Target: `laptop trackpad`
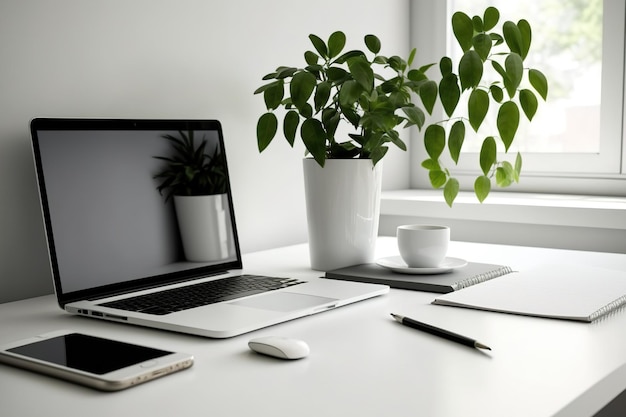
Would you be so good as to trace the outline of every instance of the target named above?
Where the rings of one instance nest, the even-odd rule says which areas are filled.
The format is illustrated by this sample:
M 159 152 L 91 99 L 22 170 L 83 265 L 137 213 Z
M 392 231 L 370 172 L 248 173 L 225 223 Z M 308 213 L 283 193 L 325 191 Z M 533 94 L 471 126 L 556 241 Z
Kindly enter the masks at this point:
M 316 306 L 321 306 L 335 301 L 335 299 L 317 296 L 285 292 L 276 292 L 229 303 L 231 304 L 262 309 L 285 312 L 309 309 Z

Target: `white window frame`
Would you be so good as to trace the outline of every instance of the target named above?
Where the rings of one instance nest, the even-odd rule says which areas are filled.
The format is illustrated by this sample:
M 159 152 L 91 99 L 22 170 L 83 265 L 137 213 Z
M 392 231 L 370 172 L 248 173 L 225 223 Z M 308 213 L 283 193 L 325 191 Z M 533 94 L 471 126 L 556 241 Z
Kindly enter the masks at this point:
M 626 119 L 626 106 L 624 106 L 624 86 L 626 82 L 624 71 L 624 36 L 608 35 L 618 33 L 626 34 L 625 20 L 626 12 L 626 1 L 604 0 L 603 37 L 603 79 L 613 79 L 608 89 L 609 83 L 604 84 L 602 94 L 601 137 L 600 152 L 596 154 L 531 154 L 523 153 L 524 165 L 520 183 L 506 189 L 495 187 L 492 191 L 515 191 L 626 196 L 626 149 L 624 135 L 624 119 Z M 411 34 L 411 45 L 417 48 L 416 63 L 436 62 L 447 52 L 447 1 L 415 0 L 410 3 Z M 422 141 L 422 133 L 415 129 L 412 133 L 410 180 L 411 188 L 431 188 L 426 172 L 420 165 L 421 161 L 427 158 Z M 456 167 L 451 162 L 447 165 L 454 168 L 454 176 L 460 180 L 463 189 L 471 190 L 478 170 L 463 166 Z M 479 155 L 469 155 L 464 159 L 477 160 Z M 586 171 L 581 171 L 578 167 L 585 167 Z M 547 166 L 552 167 L 550 171 L 545 170 Z M 615 83 L 619 84 L 619 88 L 615 88 Z

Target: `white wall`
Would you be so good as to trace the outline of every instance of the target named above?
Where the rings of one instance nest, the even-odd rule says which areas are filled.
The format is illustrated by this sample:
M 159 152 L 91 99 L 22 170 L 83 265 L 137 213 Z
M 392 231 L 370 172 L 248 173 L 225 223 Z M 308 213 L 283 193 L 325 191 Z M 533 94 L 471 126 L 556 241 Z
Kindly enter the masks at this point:
M 409 49 L 409 0 L 319 0 L 313 3 L 285 0 L 244 1 L 240 0 L 1 0 L 0 5 L 0 179 L 0 302 L 49 293 L 52 289 L 29 143 L 28 122 L 33 117 L 216 118 L 223 122 L 233 181 L 236 213 L 244 252 L 306 241 L 306 231 L 301 166 L 302 146 L 293 151 L 281 140 L 259 156 L 255 136 L 256 120 L 264 110 L 262 98 L 251 94 L 261 83 L 261 77 L 279 65 L 303 65 L 303 50 L 311 48 L 307 36 L 314 32 L 325 38 L 336 29 L 346 31 L 349 47 L 362 47 L 362 37 L 369 32 L 381 37 L 384 53 L 406 55 Z M 385 160 L 384 189 L 406 188 L 408 184 L 408 155 L 396 152 Z

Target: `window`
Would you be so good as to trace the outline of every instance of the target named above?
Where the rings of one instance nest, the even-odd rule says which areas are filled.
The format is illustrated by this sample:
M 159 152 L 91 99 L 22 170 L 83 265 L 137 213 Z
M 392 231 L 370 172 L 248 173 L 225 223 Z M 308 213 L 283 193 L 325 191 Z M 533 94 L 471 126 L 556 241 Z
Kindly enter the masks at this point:
M 626 14 L 626 1 L 578 0 L 531 0 L 524 2 L 513 2 L 509 0 L 448 0 L 447 2 L 419 1 L 412 5 L 412 42 L 418 49 L 418 63 L 435 62 L 445 54 L 458 64 L 461 52 L 451 32 L 450 15 L 458 10 L 471 15 L 481 15 L 487 6 L 492 5 L 498 8 L 501 14 L 498 30 L 505 20 L 527 19 L 531 24 L 533 36 L 529 58 L 536 60 L 524 64 L 541 70 L 549 80 L 550 88 L 548 103 L 540 100 L 539 109 L 533 122 L 521 125 L 510 155 L 502 155 L 502 159 L 513 160 L 517 150 L 522 152 L 524 160 L 521 183 L 512 187 L 512 191 L 540 191 L 619 195 L 626 195 L 626 179 L 624 165 L 626 155 L 623 130 L 624 102 L 624 18 Z M 456 168 L 451 160 L 448 165 L 467 179 L 461 183 L 471 190 L 472 168 L 477 166 L 478 151 L 484 135 L 475 141 L 466 138 L 463 153 Z M 412 186 L 428 187 L 428 180 L 418 162 L 412 165 Z M 417 133 L 416 160 L 421 161 L 419 154 L 422 150 L 421 133 Z M 437 69 L 433 68 L 430 76 L 435 77 Z

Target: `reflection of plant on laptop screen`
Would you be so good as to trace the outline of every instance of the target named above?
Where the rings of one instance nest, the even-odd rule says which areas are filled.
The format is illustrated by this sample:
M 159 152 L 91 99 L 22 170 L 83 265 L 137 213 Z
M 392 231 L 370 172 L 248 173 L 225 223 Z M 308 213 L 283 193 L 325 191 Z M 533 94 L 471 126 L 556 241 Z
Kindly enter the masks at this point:
M 161 136 L 168 141 L 172 151 L 171 155 L 154 157 L 165 162 L 165 167 L 153 177 L 161 182 L 157 188 L 160 193 L 165 195 L 166 201 L 173 198 L 186 260 L 194 262 L 208 262 L 225 259 L 229 256 L 229 242 L 232 236 L 227 219 L 228 211 L 228 201 L 226 193 L 227 177 L 225 159 L 222 149 L 216 141 L 209 142 L 204 134 L 196 147 L 195 132 L 191 130 L 187 132 L 180 131 L 177 135 L 168 134 Z
M 146 130 L 48 130 L 39 132 L 38 144 L 41 155 L 52 232 L 54 236 L 58 267 L 66 290 L 73 291 L 100 285 L 112 284 L 153 275 L 167 274 L 203 265 L 189 264 L 183 253 L 176 213 L 171 202 L 165 203 L 157 190 L 158 182 L 152 177 L 163 168 L 163 162 L 152 155 L 170 155 L 172 149 L 165 137 L 177 137 L 179 131 Z M 220 232 L 222 246 L 219 261 L 236 260 L 227 194 L 223 193 Z M 217 131 L 196 131 L 195 136 L 205 138 L 212 155 L 220 150 Z M 222 191 L 227 188 L 226 172 L 222 171 Z

